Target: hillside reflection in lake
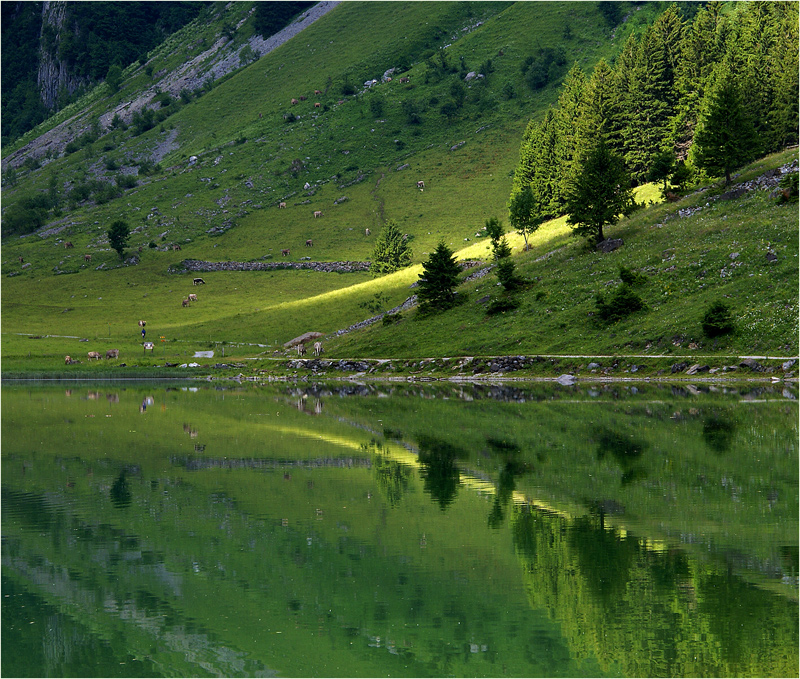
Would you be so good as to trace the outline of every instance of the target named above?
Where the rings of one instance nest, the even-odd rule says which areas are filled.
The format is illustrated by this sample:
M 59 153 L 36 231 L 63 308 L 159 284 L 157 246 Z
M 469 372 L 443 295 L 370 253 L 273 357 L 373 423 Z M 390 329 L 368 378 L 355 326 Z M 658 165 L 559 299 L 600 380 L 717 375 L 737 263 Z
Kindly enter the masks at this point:
M 2 673 L 6 676 L 728 676 L 797 676 L 798 672 L 798 413 L 795 387 L 763 385 L 482 386 L 396 383 L 365 386 L 340 383 L 180 387 L 155 385 L 4 386 L 2 392 Z

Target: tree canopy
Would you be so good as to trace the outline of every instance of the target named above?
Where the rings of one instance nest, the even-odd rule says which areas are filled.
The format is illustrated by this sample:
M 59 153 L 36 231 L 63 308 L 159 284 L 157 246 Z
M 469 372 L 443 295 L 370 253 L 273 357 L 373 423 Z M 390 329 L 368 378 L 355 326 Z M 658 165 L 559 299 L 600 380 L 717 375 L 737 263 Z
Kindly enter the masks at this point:
M 458 283 L 458 276 L 461 270 L 454 257 L 453 251 L 441 240 L 436 248 L 423 264 L 423 272 L 420 276 L 418 297 L 419 296 L 421 309 L 426 312 L 447 310 L 455 304 L 455 288 Z
M 412 259 L 412 252 L 407 235 L 401 232 L 395 221 L 389 220 L 384 226 L 378 237 L 371 257 L 370 272 L 375 275 L 382 275 L 391 273 L 410 264 Z
M 607 224 L 615 224 L 621 215 L 630 211 L 634 204 L 630 178 L 623 159 L 610 151 L 605 142 L 601 141 L 586 156 L 568 191 L 566 209 L 568 216 L 567 221 L 577 235 L 585 236 L 597 243 L 604 240 L 603 227 Z

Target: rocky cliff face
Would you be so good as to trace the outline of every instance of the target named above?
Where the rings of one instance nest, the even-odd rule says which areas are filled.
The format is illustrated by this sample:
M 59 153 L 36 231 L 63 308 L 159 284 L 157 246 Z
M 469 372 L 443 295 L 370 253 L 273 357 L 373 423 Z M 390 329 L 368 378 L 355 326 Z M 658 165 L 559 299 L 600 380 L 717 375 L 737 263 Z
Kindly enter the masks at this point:
M 58 48 L 64 31 L 68 30 L 66 2 L 62 1 L 51 2 L 47 1 L 42 4 L 42 35 L 37 80 L 37 84 L 44 104 L 50 109 L 54 109 L 60 92 L 64 90 L 70 94 L 74 93 L 81 85 L 86 83 L 85 79 L 76 76 L 70 73 L 69 64 L 58 57 Z M 43 37 L 47 35 L 55 35 L 55 40 L 47 40 Z

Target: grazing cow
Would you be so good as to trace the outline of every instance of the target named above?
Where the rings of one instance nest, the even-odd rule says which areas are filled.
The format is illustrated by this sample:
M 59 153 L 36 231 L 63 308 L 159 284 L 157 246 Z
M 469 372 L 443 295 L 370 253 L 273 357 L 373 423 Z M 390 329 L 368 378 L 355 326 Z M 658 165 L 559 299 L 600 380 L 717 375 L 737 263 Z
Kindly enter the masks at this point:
M 68 241 L 64 243 L 65 250 L 66 249 L 70 249 L 74 247 L 73 243 L 69 241 Z
M 188 295 L 188 299 L 191 301 L 197 301 L 197 295 L 193 293 L 192 293 Z
M 322 217 L 323 215 L 322 211 L 314 211 L 314 218 Z
M 308 98 L 304 95 L 302 95 L 298 98 L 302 101 L 308 100 L 306 99 Z
M 197 286 L 195 285 L 205 284 L 205 281 L 201 278 L 194 278 L 193 281 L 193 285 Z
M 408 83 L 410 80 L 410 78 L 405 76 L 404 77 L 400 77 L 399 82 L 402 83 Z
M 313 246 L 313 242 L 312 239 L 308 239 L 305 243 L 306 247 L 311 247 Z
M 371 234 L 371 230 L 368 228 L 365 229 L 365 234 L 366 236 L 370 236 Z
M 297 345 L 297 350 L 298 356 L 304 356 L 306 353 L 306 348 L 304 343 L 301 343 Z
M 152 342 L 143 342 L 143 347 L 145 351 L 149 349 L 152 353 L 154 349 L 154 343 Z
M 138 323 L 139 327 L 143 327 L 142 328 L 146 326 L 146 321 L 142 320 L 141 319 Z
M 19 263 L 22 264 L 24 263 L 24 258 L 21 256 L 19 256 Z
M 319 356 L 322 354 L 323 350 L 322 343 L 318 341 L 314 343 L 314 352 L 315 356 Z
M 182 302 L 182 307 L 188 307 L 190 303 L 190 300 L 188 299 L 183 299 Z
M 70 365 L 72 362 L 71 356 L 67 355 L 65 357 L 65 363 L 66 365 Z
M 106 359 L 117 358 L 119 357 L 119 349 L 110 349 L 106 351 Z
M 91 359 L 99 360 L 102 358 L 100 352 L 90 351 L 87 355 L 87 360 L 93 360 Z
M 291 100 L 291 104 L 294 105 L 298 104 L 299 103 L 297 99 L 293 98 Z
M 172 247 L 173 251 L 179 251 L 181 250 L 181 246 L 178 244 L 173 244 Z
M 424 190 L 425 184 L 424 186 L 424 181 L 421 180 L 417 182 L 417 188 L 419 188 L 421 192 L 422 191 Z
M 314 107 L 315 108 L 321 108 L 321 103 L 319 102 L 315 102 Z
M 285 208 L 286 208 L 286 203 L 284 202 L 280 202 L 278 207 L 282 209 Z
M 323 93 L 319 90 L 317 88 L 314 92 L 315 95 L 320 95 Z
M 85 254 L 84 257 L 84 261 L 91 261 L 92 257 L 91 254 Z
M 282 256 L 287 257 L 285 256 L 289 256 L 290 252 L 290 249 L 282 249 L 281 252 Z

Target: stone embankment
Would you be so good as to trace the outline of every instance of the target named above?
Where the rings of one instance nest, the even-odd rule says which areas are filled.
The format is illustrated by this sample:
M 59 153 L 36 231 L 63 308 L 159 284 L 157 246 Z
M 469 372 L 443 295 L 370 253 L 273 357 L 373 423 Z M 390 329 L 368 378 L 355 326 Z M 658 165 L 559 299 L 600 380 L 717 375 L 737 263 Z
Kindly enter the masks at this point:
M 348 273 L 365 271 L 369 270 L 370 262 L 364 261 L 316 262 L 311 261 L 289 262 L 285 261 L 267 262 L 213 262 L 187 259 L 182 262 L 182 266 L 173 268 L 172 273 L 191 272 L 239 271 L 267 271 L 287 269 L 304 270 L 312 270 L 322 272 Z

